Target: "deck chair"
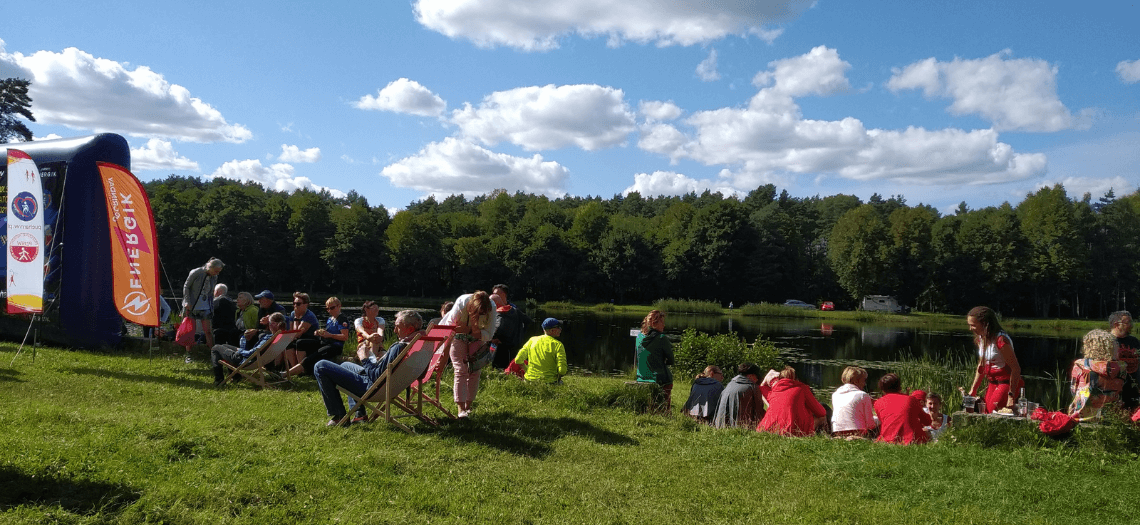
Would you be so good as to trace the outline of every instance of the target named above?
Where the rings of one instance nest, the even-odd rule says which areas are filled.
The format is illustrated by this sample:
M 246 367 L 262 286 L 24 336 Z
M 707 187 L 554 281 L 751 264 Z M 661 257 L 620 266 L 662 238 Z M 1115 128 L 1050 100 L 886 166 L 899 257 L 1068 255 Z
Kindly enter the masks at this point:
M 411 384 L 411 389 L 415 394 L 416 400 L 407 399 L 408 404 L 413 405 L 422 413 L 422 404 L 425 402 L 435 407 L 451 419 L 456 418 L 440 401 L 440 382 L 443 371 L 449 362 L 448 348 L 454 335 L 455 325 L 435 325 L 425 338 L 429 341 L 435 343 L 431 361 L 427 370 L 424 375 Z
M 222 360 L 221 364 L 230 370 L 222 384 L 230 383 L 239 374 L 256 385 L 265 388 L 269 386 L 267 366 L 275 361 L 287 347 L 302 332 L 299 330 L 280 332 L 266 344 L 258 348 L 240 364 L 236 366 Z
M 423 334 L 417 334 L 388 365 L 384 371 L 362 396 L 357 396 L 342 387 L 337 388 L 354 401 L 356 406 L 337 423 L 343 427 L 352 420 L 354 413 L 363 408 L 368 414 L 368 419 L 372 420 L 381 417 L 408 433 L 412 433 L 412 429 L 396 420 L 403 415 L 391 415 L 393 406 L 414 416 L 418 415 L 408 409 L 398 396 L 425 372 L 430 362 L 431 352 L 424 350 Z M 418 417 L 428 423 L 435 424 L 430 418 Z

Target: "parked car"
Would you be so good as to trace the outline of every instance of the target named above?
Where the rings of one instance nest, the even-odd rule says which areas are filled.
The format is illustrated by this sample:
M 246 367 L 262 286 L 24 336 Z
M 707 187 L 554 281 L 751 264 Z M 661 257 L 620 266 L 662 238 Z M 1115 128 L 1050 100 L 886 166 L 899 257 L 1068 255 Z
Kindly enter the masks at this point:
M 833 311 L 835 310 L 835 306 L 833 302 L 831 301 L 824 301 L 821 306 L 820 309 L 824 311 Z
M 900 314 L 909 314 L 911 309 L 904 305 L 900 305 L 895 297 L 882 295 L 865 295 L 860 307 L 865 311 L 879 311 Z
M 783 306 L 788 307 L 814 310 L 817 308 L 813 305 L 799 300 L 791 299 L 785 302 Z

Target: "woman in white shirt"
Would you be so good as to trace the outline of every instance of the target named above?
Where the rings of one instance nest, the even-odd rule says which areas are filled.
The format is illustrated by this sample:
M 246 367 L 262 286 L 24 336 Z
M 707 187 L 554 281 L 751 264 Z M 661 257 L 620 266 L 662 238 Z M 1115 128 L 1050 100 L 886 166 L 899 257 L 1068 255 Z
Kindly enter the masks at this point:
M 867 437 L 870 431 L 877 427 L 878 422 L 875 418 L 873 410 L 873 401 L 870 395 L 864 391 L 868 377 L 867 371 L 860 367 L 849 366 L 845 368 L 840 377 L 844 384 L 832 394 L 832 432 L 835 437 L 852 438 Z

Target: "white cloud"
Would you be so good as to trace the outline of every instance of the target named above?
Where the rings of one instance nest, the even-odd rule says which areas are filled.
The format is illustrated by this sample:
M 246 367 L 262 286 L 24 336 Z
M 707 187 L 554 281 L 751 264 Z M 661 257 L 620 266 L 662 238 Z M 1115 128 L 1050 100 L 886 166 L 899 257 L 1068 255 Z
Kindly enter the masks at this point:
M 55 133 L 51 133 L 47 135 L 42 137 L 33 137 L 33 141 L 42 141 L 58 139 L 63 138 L 63 137 Z
M 712 49 L 706 59 L 699 63 L 696 69 L 697 76 L 704 82 L 709 82 L 718 80 L 721 78 L 719 73 L 717 70 L 717 53 L 715 49 Z
M 1133 83 L 1140 82 L 1140 59 L 1130 61 L 1122 61 L 1117 64 L 1116 71 L 1123 82 L 1128 83 Z
M 320 160 L 321 154 L 319 147 L 315 147 L 302 150 L 296 145 L 288 145 L 282 144 L 282 152 L 277 160 L 281 162 L 294 163 L 314 163 Z
M 766 29 L 762 26 L 796 18 L 812 4 L 811 0 L 777 0 L 766 2 L 751 0 L 707 0 L 700 2 L 685 0 L 626 0 L 618 3 L 608 0 L 561 0 L 557 2 L 535 2 L 531 0 L 418 0 L 413 4 L 417 21 L 426 27 L 454 39 L 465 38 L 482 47 L 506 46 L 531 51 L 557 49 L 561 38 L 575 34 L 585 38 L 603 36 L 612 47 L 624 42 L 653 43 L 659 46 L 698 44 L 720 39 L 730 35 L 755 35 L 770 42 L 780 34 L 780 30 Z
M 529 158 L 519 157 L 493 152 L 466 141 L 449 137 L 442 141 L 429 144 L 417 154 L 400 160 L 382 169 L 381 175 L 389 179 L 394 186 L 414 189 L 438 195 L 464 194 L 468 197 L 488 193 L 497 188 L 559 197 L 565 195 L 564 186 L 570 171 L 556 162 L 542 160 L 542 156 L 537 154 Z
M 661 154 L 670 157 L 675 160 L 682 155 L 684 146 L 688 139 L 682 132 L 672 125 L 664 124 L 648 124 L 642 128 L 638 143 L 638 147 L 644 151 Z
M 673 120 L 679 117 L 683 111 L 675 104 L 671 101 L 641 101 L 639 104 L 639 111 L 647 121 L 666 121 Z
M 1088 109 L 1075 117 L 1059 100 L 1056 90 L 1057 68 L 1042 60 L 1005 58 L 1012 53 L 1006 50 L 982 59 L 955 59 L 949 62 L 940 62 L 932 58 L 913 63 L 901 69 L 896 68 L 886 87 L 894 91 L 909 89 L 921 89 L 927 98 L 945 98 L 953 100 L 947 111 L 955 115 L 978 115 L 993 123 L 994 129 L 1045 132 L 1086 127 L 1091 123 Z
M 184 171 L 199 171 L 198 163 L 180 155 L 175 151 L 170 142 L 159 139 L 149 139 L 144 147 L 130 150 L 131 160 L 131 167 L 132 171 L 155 170 Z
M 656 171 L 651 174 L 639 173 L 634 175 L 634 184 L 622 191 L 622 195 L 627 195 L 635 191 L 644 196 L 677 196 L 692 193 L 700 194 L 707 190 L 714 192 L 719 192 L 726 196 L 739 194 L 739 192 L 724 181 L 714 181 L 707 179 L 694 179 L 679 173 L 668 171 Z
M 443 99 L 415 81 L 405 78 L 401 78 L 391 82 L 385 87 L 378 91 L 378 96 L 366 95 L 360 98 L 354 105 L 357 109 L 391 111 L 429 117 L 438 117 L 444 112 L 447 104 Z
M 267 167 L 263 166 L 259 160 L 251 159 L 249 160 L 233 160 L 225 163 L 210 175 L 209 178 L 221 177 L 233 180 L 253 182 L 258 183 L 269 189 L 291 193 L 299 189 L 304 189 L 315 191 L 327 190 L 335 197 L 341 198 L 348 195 L 344 192 L 331 188 L 316 185 L 306 177 L 298 177 L 294 175 L 294 167 L 289 164 L 281 163 L 273 164 Z
M 623 92 L 619 89 L 594 85 L 547 85 L 518 88 L 494 93 L 484 98 L 477 108 L 468 104 L 452 112 L 452 122 L 459 126 L 461 133 L 486 145 L 494 145 L 505 140 L 530 151 L 576 146 L 588 151 L 615 146 L 623 142 L 635 128 L 634 115 L 625 102 Z
M 32 81 L 29 92 L 37 122 L 44 124 L 58 124 L 74 129 L 123 133 L 135 136 L 164 138 L 203 143 L 216 142 L 244 142 L 252 137 L 252 133 L 241 124 L 229 124 L 219 111 L 191 94 L 186 88 L 166 81 L 162 75 L 142 65 L 130 70 L 121 63 L 93 56 L 76 48 L 68 48 L 60 53 L 40 51 L 28 56 L 18 53 L 7 54 L 0 45 L 0 73 L 9 74 L 9 70 Z
M 998 133 L 990 129 L 967 131 L 956 129 L 932 130 L 911 127 L 904 130 L 867 129 L 860 120 L 850 117 L 832 121 L 805 119 L 793 96 L 837 94 L 850 88 L 844 73 L 849 67 L 834 50 L 818 47 L 803 56 L 770 62 L 770 69 L 755 76 L 757 85 L 764 86 L 744 108 L 723 108 L 695 113 L 677 125 L 648 123 L 642 127 L 638 148 L 669 157 L 674 162 L 687 157 L 707 165 L 723 165 L 720 182 L 747 191 L 765 182 L 791 182 L 797 174 L 834 175 L 861 181 L 882 180 L 932 185 L 991 183 L 1025 180 L 1042 175 L 1047 168 L 1044 154 L 1020 154 L 998 139 Z
M 797 57 L 769 62 L 770 70 L 758 73 L 752 82 L 758 87 L 771 86 L 770 92 L 795 97 L 813 94 L 825 96 L 850 90 L 850 86 L 844 72 L 850 68 L 850 64 L 840 59 L 837 50 L 818 45 L 808 53 Z

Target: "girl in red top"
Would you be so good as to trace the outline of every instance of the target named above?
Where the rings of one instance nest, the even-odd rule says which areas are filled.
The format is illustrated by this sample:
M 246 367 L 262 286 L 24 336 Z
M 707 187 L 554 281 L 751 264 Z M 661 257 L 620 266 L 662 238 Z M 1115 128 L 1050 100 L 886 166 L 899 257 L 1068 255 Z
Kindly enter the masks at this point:
M 970 330 L 975 336 L 975 342 L 978 348 L 979 359 L 975 376 L 969 391 L 970 396 L 976 396 L 983 377 L 988 381 L 985 393 L 985 412 L 988 413 L 1015 406 L 1020 389 L 1024 384 L 1021 379 L 1020 368 L 1011 339 L 1001 328 L 995 312 L 988 307 L 980 306 L 972 309 L 966 317 Z
M 807 436 L 814 435 L 817 420 L 826 418 L 826 411 L 813 394 L 809 386 L 796 380 L 795 369 L 786 366 L 765 396 L 770 406 L 757 427 L 757 431 L 794 436 Z
M 921 403 L 914 397 L 901 393 L 901 381 L 897 374 L 890 373 L 883 376 L 879 382 L 879 387 L 883 394 L 874 404 L 875 411 L 879 418 L 881 425 L 881 432 L 876 441 L 892 443 L 911 444 L 925 443 L 929 441 L 929 434 L 922 428 L 930 421 L 930 417 L 923 412 Z

